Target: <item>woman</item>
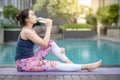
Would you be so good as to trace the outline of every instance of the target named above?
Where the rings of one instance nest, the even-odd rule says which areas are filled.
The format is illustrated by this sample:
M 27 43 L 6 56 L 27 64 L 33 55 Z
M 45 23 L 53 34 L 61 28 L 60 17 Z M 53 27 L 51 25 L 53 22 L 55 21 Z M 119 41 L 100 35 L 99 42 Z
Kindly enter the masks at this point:
M 46 19 L 46 23 L 45 23 L 47 30 L 46 28 L 46 32 L 44 38 L 39 37 L 36 33 L 34 29 L 32 28 L 34 24 L 38 23 L 37 22 L 37 18 L 33 11 L 29 9 L 24 9 L 24 10 L 20 12 L 20 14 L 16 16 L 17 20 L 22 27 L 23 25 L 23 27 L 18 38 L 17 43 L 16 54 L 15 59 L 18 71 L 48 71 L 52 70 L 65 71 L 77 71 L 84 70 L 91 71 L 95 69 L 100 66 L 101 62 L 101 60 L 100 60 L 97 62 L 92 63 L 88 64 L 74 64 L 65 56 L 65 52 L 64 48 L 59 48 L 56 43 L 52 40 L 50 40 L 52 24 L 52 20 L 50 19 Z M 57 57 L 63 61 L 63 63 L 58 61 L 52 61 L 44 60 L 44 59 L 47 55 L 50 52 L 48 51 L 52 51 L 53 54 Z M 34 53 L 33 51 L 34 43 L 40 46 Z

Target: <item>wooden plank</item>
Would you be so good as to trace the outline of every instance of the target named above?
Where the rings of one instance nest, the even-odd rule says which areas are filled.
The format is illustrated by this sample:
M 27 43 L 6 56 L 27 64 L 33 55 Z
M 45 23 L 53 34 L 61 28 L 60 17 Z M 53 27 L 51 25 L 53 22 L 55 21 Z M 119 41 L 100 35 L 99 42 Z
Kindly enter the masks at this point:
M 47 76 L 43 75 L 40 75 L 38 79 L 39 80 L 47 80 Z
M 32 77 L 30 76 L 27 75 L 23 76 L 24 77 L 20 80 L 28 80 Z
M 120 80 L 120 74 L 116 75 L 117 74 L 114 75 L 108 74 L 106 75 L 96 75 L 97 79 L 98 80 Z
M 61 75 L 57 75 L 56 78 L 56 80 L 64 80 L 63 77 L 65 76 Z
M 4 80 L 11 80 L 15 77 L 13 76 L 8 76 L 10 75 L 6 76 Z
M 7 75 L 0 75 L 0 80 L 3 80 L 6 76 Z
M 100 74 L 98 74 L 94 76 L 98 77 L 97 78 L 97 80 L 109 80 L 107 76 Z
M 30 78 L 30 80 L 38 80 L 39 76 L 32 75 Z
M 54 75 L 48 75 L 47 80 L 56 80 L 56 76 Z
M 16 76 L 4 75 L 0 75 L 0 80 L 120 80 L 120 74 L 114 75 L 107 75 L 109 74 L 105 75 L 100 74 L 94 75 L 90 74 L 92 75 L 56 75 L 58 76 L 52 75 L 46 76 L 42 75 L 38 76 Z
M 88 78 L 91 80 L 97 80 L 97 77 L 94 75 L 88 75 Z
M 18 75 L 14 76 L 13 80 L 21 80 L 23 76 L 16 76 Z
M 80 75 L 81 80 L 89 80 L 88 75 L 87 75 L 81 74 L 83 75 Z
M 108 80 L 120 80 L 120 74 L 116 75 L 104 75 L 108 77 Z
M 64 75 L 64 80 L 72 80 L 72 76 L 70 75 Z
M 81 80 L 79 75 L 72 75 L 72 80 Z

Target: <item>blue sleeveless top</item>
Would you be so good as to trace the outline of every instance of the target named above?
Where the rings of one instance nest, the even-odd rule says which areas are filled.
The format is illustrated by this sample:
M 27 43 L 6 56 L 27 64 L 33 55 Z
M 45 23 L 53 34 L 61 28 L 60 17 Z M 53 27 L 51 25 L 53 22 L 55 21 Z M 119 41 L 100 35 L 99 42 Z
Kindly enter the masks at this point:
M 25 58 L 29 58 L 33 56 L 33 52 L 34 44 L 32 41 L 28 40 L 23 40 L 19 34 L 19 36 L 17 42 L 16 53 L 15 57 L 15 61 L 20 60 Z

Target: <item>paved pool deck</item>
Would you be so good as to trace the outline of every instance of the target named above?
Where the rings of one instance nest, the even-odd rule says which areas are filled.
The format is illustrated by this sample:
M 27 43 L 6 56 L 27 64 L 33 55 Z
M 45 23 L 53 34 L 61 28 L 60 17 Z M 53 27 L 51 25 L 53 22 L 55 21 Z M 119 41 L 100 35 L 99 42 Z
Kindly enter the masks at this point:
M 120 42 L 120 37 L 113 37 L 101 36 L 99 37 L 97 36 L 94 38 L 99 39 L 103 39 L 112 41 L 119 42 Z

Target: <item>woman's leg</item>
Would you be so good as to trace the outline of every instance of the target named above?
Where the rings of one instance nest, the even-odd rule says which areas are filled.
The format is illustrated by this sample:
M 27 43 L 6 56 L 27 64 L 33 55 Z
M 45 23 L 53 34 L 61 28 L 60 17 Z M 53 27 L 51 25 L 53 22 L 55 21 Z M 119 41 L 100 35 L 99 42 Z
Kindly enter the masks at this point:
M 55 71 L 53 70 L 60 71 L 80 71 L 81 69 L 81 65 L 77 64 L 69 64 L 63 63 L 56 61 L 51 61 L 43 60 L 41 61 L 37 59 L 34 57 L 31 58 L 23 59 L 19 61 L 16 62 L 17 66 L 17 70 L 20 71 L 24 71 L 31 72 L 36 71 L 34 72 L 45 71 Z
M 65 54 L 64 52 L 64 55 L 61 51 L 61 48 L 53 41 L 51 41 L 50 45 L 51 43 L 51 50 L 53 54 L 61 60 L 66 63 L 72 63 Z
M 36 49 L 34 53 L 34 57 L 35 57 L 39 60 L 44 60 L 47 55 L 51 50 L 51 46 L 49 41 L 48 46 L 44 47 L 45 46 L 41 46 Z
M 93 63 L 87 64 L 81 64 L 83 65 L 79 64 L 71 64 L 61 63 L 57 65 L 56 65 L 55 69 L 61 71 L 77 71 L 84 70 L 91 71 L 97 68 L 101 65 L 101 60 L 98 61 Z
M 79 71 L 84 70 L 91 71 L 99 67 L 101 63 L 101 61 L 96 62 L 94 63 L 86 64 L 80 65 L 82 64 L 69 64 L 63 63 L 56 61 L 49 61 L 43 60 L 41 61 L 37 59 L 34 57 L 31 58 L 23 59 L 19 61 L 16 61 L 17 66 L 17 70 L 20 71 L 27 71 L 31 72 L 34 71 L 49 71 L 53 70 L 60 71 Z
M 39 60 L 34 57 L 30 58 L 28 58 L 20 60 L 21 61 L 16 61 L 17 66 L 17 70 L 20 71 L 26 71 L 30 72 L 37 71 L 35 72 L 40 71 L 49 71 L 53 70 L 60 71 L 80 71 L 81 69 L 81 65 L 75 64 L 69 64 L 63 63 L 56 61 L 51 61 L 43 60 Z
M 68 63 L 72 63 L 67 57 L 64 52 L 64 55 L 61 51 L 61 50 L 54 41 L 50 40 L 52 41 L 49 41 L 48 46 L 44 47 L 45 46 L 41 46 L 37 49 L 36 50 L 34 53 L 34 57 L 35 57 L 40 60 L 44 60 L 44 59 L 51 50 L 53 54 L 57 57 L 64 62 Z

